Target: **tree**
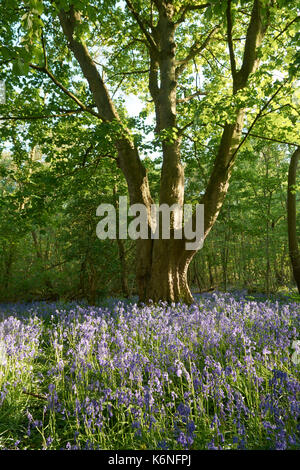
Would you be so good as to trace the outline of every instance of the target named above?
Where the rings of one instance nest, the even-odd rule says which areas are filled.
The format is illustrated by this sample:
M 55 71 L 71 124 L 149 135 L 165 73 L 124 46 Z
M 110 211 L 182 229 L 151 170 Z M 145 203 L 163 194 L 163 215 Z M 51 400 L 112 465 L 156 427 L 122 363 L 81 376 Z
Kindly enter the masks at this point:
M 298 163 L 300 155 L 300 147 L 298 147 L 293 153 L 290 160 L 288 179 L 287 204 L 288 228 L 289 251 L 292 267 L 294 278 L 300 295 L 300 255 L 297 238 L 296 225 L 296 183 L 297 171 Z
M 174 238 L 174 219 L 171 220 L 171 240 L 151 239 L 152 222 L 150 209 L 153 202 L 147 170 L 142 158 L 143 147 L 130 128 L 128 117 L 119 99 L 113 99 L 112 85 L 131 91 L 138 84 L 145 97 L 150 95 L 155 116 L 154 140 L 160 142 L 162 159 L 159 195 L 159 204 L 183 206 L 185 181 L 182 146 L 191 127 L 193 137 L 200 139 L 202 126 L 212 135 L 206 137 L 209 148 L 209 176 L 198 201 L 205 207 L 204 238 L 210 232 L 219 214 L 228 190 L 231 175 L 238 151 L 265 111 L 288 90 L 292 79 L 285 76 L 281 83 L 274 80 L 269 71 L 283 67 L 282 55 L 270 56 L 270 51 L 283 47 L 288 61 L 291 54 L 293 36 L 285 46 L 280 42 L 287 32 L 294 29 L 298 19 L 294 3 L 283 0 L 222 1 L 214 0 L 203 4 L 191 1 L 151 0 L 144 2 L 137 0 L 127 0 L 123 3 L 107 0 L 100 2 L 27 0 L 22 2 L 7 1 L 11 16 L 6 21 L 11 25 L 3 31 L 10 47 L 3 50 L 6 63 L 13 62 L 15 73 L 27 74 L 32 70 L 36 81 L 45 79 L 56 88 L 43 101 L 53 115 L 27 116 L 30 121 L 36 118 L 58 118 L 70 115 L 89 114 L 101 140 L 110 142 L 110 150 L 126 180 L 131 204 L 140 203 L 147 207 L 149 240 L 137 239 L 136 244 L 137 285 L 140 300 L 193 301 L 187 281 L 187 270 L 196 250 L 186 250 L 185 241 Z M 206 88 L 190 92 L 193 72 L 201 64 Z M 15 47 L 16 24 L 20 25 L 23 32 L 21 46 Z M 246 119 L 247 108 L 255 109 L 256 115 L 251 124 Z M 220 70 L 210 66 L 209 54 L 221 65 Z M 70 100 L 78 106 L 74 109 L 65 109 L 66 100 Z M 280 15 L 286 24 L 278 33 L 277 26 Z M 268 30 L 269 34 L 265 50 L 261 46 Z M 82 81 L 77 85 L 78 75 L 84 76 L 88 89 Z M 271 77 L 260 86 L 264 72 Z M 242 136 L 245 123 L 249 126 L 246 135 Z M 258 67 L 260 57 L 263 62 L 262 73 Z M 215 104 L 217 120 L 211 115 Z M 21 116 L 5 116 L 12 121 Z M 215 99 L 221 93 L 222 104 Z M 208 61 L 209 67 L 205 68 L 203 61 Z M 102 62 L 102 75 L 98 61 Z M 26 85 L 28 94 L 33 94 Z M 227 61 L 226 47 L 229 52 Z M 230 72 L 225 72 L 227 65 Z

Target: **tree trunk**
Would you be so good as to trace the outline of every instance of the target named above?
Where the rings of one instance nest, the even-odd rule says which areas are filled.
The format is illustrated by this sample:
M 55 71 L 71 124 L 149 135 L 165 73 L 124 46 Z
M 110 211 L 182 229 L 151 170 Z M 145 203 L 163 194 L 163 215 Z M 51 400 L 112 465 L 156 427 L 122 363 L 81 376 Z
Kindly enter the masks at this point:
M 85 287 L 86 269 L 86 257 L 83 259 L 80 266 L 79 279 L 78 291 L 79 291 L 81 296 L 84 298 L 86 294 Z
M 4 279 L 4 281 L 3 286 L 4 284 L 4 290 L 7 291 L 9 286 L 10 277 L 12 265 L 13 265 L 14 253 L 14 245 L 10 245 L 8 252 L 8 256 L 5 262 Z
M 163 300 L 169 302 L 178 302 L 193 303 L 193 297 L 189 288 L 187 278 L 187 271 L 193 255 L 189 255 L 184 246 L 185 240 L 168 240 L 161 239 L 153 241 L 151 269 L 148 275 L 147 283 L 145 287 L 145 278 L 138 278 L 139 295 L 140 301 L 145 302 L 151 301 L 156 302 Z M 144 256 L 146 259 L 150 244 L 144 243 Z M 147 240 L 142 241 L 147 243 Z
M 180 154 L 182 131 L 177 124 L 177 83 L 181 74 L 195 56 L 201 52 L 212 35 L 219 28 L 214 28 L 202 46 L 191 48 L 185 59 L 181 60 L 176 56 L 176 30 L 179 25 L 176 19 L 176 8 L 172 2 L 154 2 L 158 12 L 158 20 L 155 26 L 143 26 L 143 22 L 131 1 L 126 0 L 126 4 L 144 34 L 147 41 L 150 62 L 149 79 L 149 90 L 154 103 L 156 118 L 156 132 L 161 136 L 163 161 L 161 172 L 159 203 L 170 205 L 177 204 L 182 207 L 184 200 L 184 172 Z M 115 144 L 118 156 L 118 164 L 126 179 L 131 204 L 141 203 L 146 206 L 148 214 L 148 230 L 150 235 L 152 225 L 150 209 L 152 201 L 147 173 L 129 130 L 124 127 L 111 99 L 109 92 L 87 48 L 76 29 L 81 20 L 80 13 L 72 6 L 68 12 L 60 10 L 59 19 L 70 49 L 76 58 L 87 81 L 98 111 L 97 116 L 104 121 L 118 123 L 120 132 L 116 133 Z M 139 239 L 136 243 L 137 277 L 138 293 L 141 301 L 153 300 L 180 301 L 191 303 L 193 299 L 187 281 L 188 266 L 196 251 L 185 251 L 184 240 L 145 240 Z M 245 114 L 244 109 L 236 109 L 236 118 L 234 122 L 225 124 L 220 144 L 205 193 L 200 202 L 205 205 L 204 218 L 204 237 L 206 237 L 217 219 L 226 195 L 234 162 L 239 145 Z M 262 22 L 261 0 L 254 0 L 246 36 L 242 64 L 239 71 L 236 67 L 232 39 L 232 25 L 229 1 L 227 12 L 227 31 L 233 82 L 233 95 L 247 85 L 249 75 L 255 71 L 258 65 L 257 50 L 261 43 L 266 27 Z M 176 137 L 167 138 L 169 134 Z M 172 220 L 170 229 L 174 228 Z
M 120 267 L 120 276 L 122 292 L 125 297 L 129 297 L 128 277 L 128 273 L 127 266 L 125 250 L 124 245 L 124 241 L 119 238 L 117 238 L 118 251 L 119 255 Z
M 205 289 L 206 285 L 205 279 L 203 275 L 198 270 L 199 261 L 194 261 L 193 268 L 194 266 L 194 277 L 196 280 L 196 281 L 199 293 L 200 292 L 204 289 Z
M 300 155 L 300 147 L 298 147 L 291 157 L 289 168 L 288 179 L 287 209 L 288 221 L 288 229 L 289 251 L 292 267 L 294 278 L 299 292 L 300 294 L 300 255 L 297 238 L 296 227 L 296 191 L 295 189 L 297 172 L 297 168 Z
M 48 291 L 48 295 L 50 294 L 51 297 L 53 291 L 53 287 L 51 279 L 46 267 L 46 260 L 42 252 L 42 249 L 38 239 L 37 234 L 35 230 L 32 230 L 31 233 L 35 248 L 37 257 L 40 263 L 40 268 L 43 274 L 44 278 L 44 284 Z
M 210 286 L 208 287 L 212 287 L 214 284 L 215 283 L 212 270 L 211 257 L 209 253 L 207 256 L 207 266 L 209 274 L 209 280 Z

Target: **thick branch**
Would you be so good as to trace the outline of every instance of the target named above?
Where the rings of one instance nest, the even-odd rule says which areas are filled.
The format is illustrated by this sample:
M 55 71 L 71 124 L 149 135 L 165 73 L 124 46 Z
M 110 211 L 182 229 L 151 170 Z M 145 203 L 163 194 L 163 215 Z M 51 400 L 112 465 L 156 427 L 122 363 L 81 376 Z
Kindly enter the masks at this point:
M 297 147 L 291 158 L 289 167 L 288 180 L 287 206 L 288 228 L 289 252 L 295 280 L 296 281 L 299 293 L 300 293 L 300 255 L 297 237 L 296 216 L 296 193 L 295 188 L 297 176 L 297 171 L 298 163 L 300 156 L 300 147 Z
M 207 46 L 209 42 L 214 35 L 219 29 L 219 25 L 217 25 L 211 30 L 206 38 L 200 46 L 198 46 L 198 42 L 195 42 L 191 47 L 189 52 L 185 58 L 183 60 L 177 61 L 177 66 L 176 73 L 177 77 L 182 73 L 186 66 L 191 60 L 202 52 Z
M 237 152 L 247 137 L 241 141 L 241 135 L 244 122 L 245 110 L 239 107 L 236 111 L 236 118 L 233 124 L 226 123 L 222 135 L 221 140 L 209 180 L 205 193 L 201 202 L 205 205 L 204 218 L 204 228 L 206 237 L 217 218 L 222 206 L 228 190 L 232 170 Z M 267 27 L 262 24 L 260 0 L 254 0 L 250 20 L 247 31 L 243 59 L 243 64 L 239 72 L 236 73 L 234 80 L 233 93 L 246 86 L 248 81 L 249 75 L 254 72 L 258 64 L 257 59 L 257 49 L 261 43 Z M 259 116 L 270 102 L 270 99 L 259 113 Z M 279 91 L 278 89 L 274 94 L 271 99 L 275 97 Z M 258 117 L 249 129 L 250 132 Z M 229 31 L 231 25 L 229 21 Z
M 80 20 L 80 16 L 72 7 L 68 13 L 62 10 L 60 11 L 59 16 L 60 22 L 65 35 L 68 40 L 68 45 L 78 62 L 85 77 L 88 82 L 91 91 L 94 97 L 96 105 L 98 109 L 99 116 L 105 121 L 111 121 L 114 119 L 119 119 L 118 115 L 111 100 L 106 87 L 84 43 L 74 37 L 74 34 L 76 25 Z
M 258 63 L 257 58 L 257 50 L 261 43 L 267 27 L 267 24 L 263 23 L 261 8 L 261 4 L 260 0 L 254 0 L 251 17 L 247 31 L 245 45 L 244 50 L 242 67 L 236 74 L 233 81 L 234 93 L 241 89 L 245 87 L 247 83 L 249 75 L 255 71 L 257 67 Z
M 131 204 L 138 203 L 143 203 L 147 208 L 152 202 L 148 180 L 145 169 L 140 160 L 139 155 L 128 130 L 121 126 L 121 121 L 102 78 L 99 73 L 97 68 L 86 46 L 82 40 L 74 35 L 76 26 L 81 20 L 80 13 L 75 11 L 73 6 L 67 13 L 63 9 L 59 13 L 59 19 L 64 33 L 68 41 L 68 47 L 73 53 L 88 83 L 96 104 L 101 119 L 109 122 L 116 121 L 120 123 L 120 133 L 114 136 L 114 141 L 118 154 L 118 165 L 121 169 L 127 181 Z
M 274 39 L 275 40 L 276 40 L 283 34 L 284 34 L 285 30 L 286 32 L 288 28 L 294 23 L 300 21 L 300 16 L 298 16 L 296 17 L 288 23 L 285 27 Z
M 146 38 L 149 45 L 153 53 L 157 54 L 158 52 L 158 48 L 152 35 L 148 32 L 146 27 L 137 11 L 135 9 L 131 1 L 132 0 L 125 0 L 128 7 L 140 28 Z
M 158 102 L 160 90 L 158 83 L 159 79 L 159 65 L 157 61 L 152 53 L 150 53 L 150 61 L 149 82 L 149 90 L 155 106 L 156 120 L 156 128 L 159 129 L 160 127 L 159 104 Z
M 231 5 L 231 0 L 227 0 L 226 19 L 227 17 L 227 40 L 229 51 L 231 68 L 232 76 L 233 80 L 235 80 L 236 72 L 236 64 L 234 50 L 233 46 L 232 31 L 232 26 Z
M 146 70 L 139 70 L 123 71 L 117 72 L 110 76 L 109 77 L 109 78 L 113 78 L 120 75 L 123 76 L 133 75 L 140 74 L 146 74 L 150 72 L 150 70 L 148 69 Z

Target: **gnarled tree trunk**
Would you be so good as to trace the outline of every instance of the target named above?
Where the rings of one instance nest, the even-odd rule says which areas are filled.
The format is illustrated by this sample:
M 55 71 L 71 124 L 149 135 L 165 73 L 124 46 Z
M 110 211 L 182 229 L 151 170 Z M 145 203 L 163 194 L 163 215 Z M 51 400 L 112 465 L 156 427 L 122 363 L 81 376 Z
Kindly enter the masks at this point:
M 152 264 L 150 279 L 148 287 L 146 290 L 146 300 L 151 299 L 155 302 L 161 299 L 171 302 L 176 301 L 182 301 L 188 303 L 192 302 L 193 298 L 188 285 L 187 278 L 187 272 L 192 257 L 189 256 L 184 247 L 184 240 L 160 240 L 154 240 Z
M 293 154 L 292 154 L 289 167 L 288 180 L 287 206 L 288 230 L 289 252 L 291 261 L 294 278 L 299 292 L 300 294 L 300 255 L 297 238 L 296 225 L 296 192 L 295 188 L 296 184 L 297 169 L 298 163 L 300 156 L 300 148 L 299 146 Z
M 184 201 L 184 173 L 181 161 L 180 146 L 183 130 L 177 126 L 177 81 L 191 61 L 203 51 L 212 37 L 218 30 L 219 26 L 213 27 L 202 44 L 193 44 L 185 58 L 176 57 L 176 31 L 181 21 L 184 21 L 186 11 L 193 8 L 193 2 L 184 8 L 181 18 L 176 17 L 177 6 L 170 0 L 158 0 L 154 2 L 158 20 L 156 24 L 145 22 L 135 2 L 124 0 L 142 33 L 149 52 L 149 89 L 155 107 L 156 121 L 156 133 L 162 137 L 162 164 L 159 203 L 170 205 L 177 204 L 182 208 Z M 120 123 L 120 133 L 116 135 L 114 143 L 118 154 L 118 164 L 126 179 L 131 204 L 140 203 L 146 205 L 148 216 L 148 230 L 150 235 L 152 226 L 151 209 L 152 200 L 146 171 L 129 131 L 123 126 L 106 87 L 86 46 L 75 30 L 82 19 L 72 6 L 68 12 L 60 10 L 59 19 L 70 49 L 78 62 L 87 81 L 98 111 L 95 115 L 103 121 Z M 187 272 L 189 264 L 196 251 L 186 251 L 185 240 L 152 240 L 147 240 L 137 240 L 137 283 L 140 300 L 144 301 L 151 300 L 184 301 L 190 303 L 193 299 L 187 283 Z M 218 216 L 226 195 L 235 158 L 239 145 L 244 119 L 244 110 L 237 107 L 235 122 L 225 123 L 220 144 L 205 193 L 200 203 L 204 204 L 204 238 L 208 235 Z M 231 0 L 227 0 L 227 34 L 233 85 L 233 94 L 247 86 L 249 75 L 255 71 L 258 64 L 257 57 L 257 49 L 260 45 L 266 29 L 263 23 L 261 0 L 253 0 L 253 6 L 247 30 L 241 69 L 237 71 L 232 38 Z M 174 221 L 170 223 L 173 230 Z M 81 108 L 86 109 L 80 102 Z

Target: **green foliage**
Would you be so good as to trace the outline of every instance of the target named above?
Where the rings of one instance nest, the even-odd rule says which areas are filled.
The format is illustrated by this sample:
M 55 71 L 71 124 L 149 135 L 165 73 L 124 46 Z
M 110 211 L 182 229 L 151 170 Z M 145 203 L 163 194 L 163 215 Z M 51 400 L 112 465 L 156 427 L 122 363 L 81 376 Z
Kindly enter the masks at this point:
M 172 128 L 163 129 L 160 133 L 160 137 L 161 141 L 165 142 L 170 145 L 174 144 L 178 138 L 178 129 L 175 127 L 170 127 Z
M 289 282 L 284 223 L 284 192 L 286 188 L 286 163 L 290 150 L 279 142 L 299 143 L 299 88 L 297 80 L 299 68 L 297 5 L 294 1 L 279 0 L 270 3 L 268 34 L 259 50 L 260 66 L 250 77 L 248 86 L 233 96 L 226 26 L 226 1 L 212 0 L 206 8 L 196 10 L 187 8 L 195 4 L 189 0 L 173 1 L 177 21 L 182 19 L 175 35 L 177 61 L 183 61 L 194 46 L 202 44 L 215 25 L 220 27 L 207 47 L 190 61 L 177 84 L 177 107 L 176 126 L 162 129 L 158 136 L 154 120 L 154 107 L 148 87 L 149 52 L 145 44 L 145 37 L 135 19 L 123 3 L 112 0 L 72 1 L 73 7 L 81 12 L 82 22 L 76 26 L 76 37 L 84 41 L 113 99 L 122 122 L 102 122 L 90 113 L 80 113 L 75 102 L 61 88 L 66 88 L 88 107 L 96 111 L 94 99 L 80 68 L 70 51 L 58 19 L 59 8 L 69 11 L 70 2 L 66 0 L 55 2 L 36 0 L 3 0 L 0 24 L 0 79 L 6 82 L 6 104 L 0 104 L 0 150 L 2 154 L 0 168 L 0 212 L 2 297 L 9 298 L 55 296 L 75 297 L 78 293 L 81 264 L 91 280 L 96 279 L 96 292 L 120 290 L 120 265 L 117 244 L 101 243 L 95 236 L 96 217 L 95 208 L 103 201 L 113 201 L 113 186 L 117 186 L 119 195 L 126 194 L 125 182 L 119 173 L 116 150 L 113 144 L 128 129 L 131 140 L 138 148 L 150 182 L 153 199 L 158 202 L 163 145 L 173 145 L 180 139 L 186 178 L 186 201 L 198 202 L 206 188 L 225 124 L 234 122 L 238 108 L 247 108 L 243 137 L 251 127 L 251 134 L 260 138 L 248 136 L 240 150 L 237 169 L 233 171 L 232 195 L 211 238 L 199 259 L 209 258 L 216 248 L 220 254 L 216 278 L 221 279 L 225 266 L 227 247 L 232 271 L 238 241 L 228 242 L 227 237 L 236 239 L 242 229 L 251 251 L 241 260 L 239 284 L 247 283 L 245 271 L 249 271 L 249 278 L 256 276 L 260 287 L 265 285 L 264 269 L 259 269 L 259 260 L 266 258 L 265 243 L 267 220 L 266 196 L 272 194 L 271 214 L 275 221 L 281 216 L 273 236 L 278 252 L 272 259 L 273 285 L 276 290 L 275 267 L 280 252 L 284 257 L 284 280 Z M 245 33 L 252 1 L 232 0 L 233 38 L 237 69 L 242 66 Z M 133 0 L 142 20 L 157 25 L 158 15 L 152 3 Z M 126 107 L 125 97 L 132 94 L 141 99 L 142 109 L 135 113 Z M 134 264 L 132 244 L 126 245 L 130 283 L 133 288 Z M 264 174 L 265 162 L 260 155 L 261 148 L 272 155 L 268 177 Z M 48 68 L 62 86 L 58 87 L 41 69 L 47 61 Z M 204 261 L 204 288 L 209 284 L 209 265 Z M 284 81 L 285 85 L 265 109 L 261 111 Z M 226 228 L 228 206 L 232 214 L 229 219 L 232 228 Z M 40 249 L 35 246 L 32 231 L 36 235 Z M 4 120 L 8 116 L 28 118 Z M 263 219 L 264 229 L 259 229 Z

